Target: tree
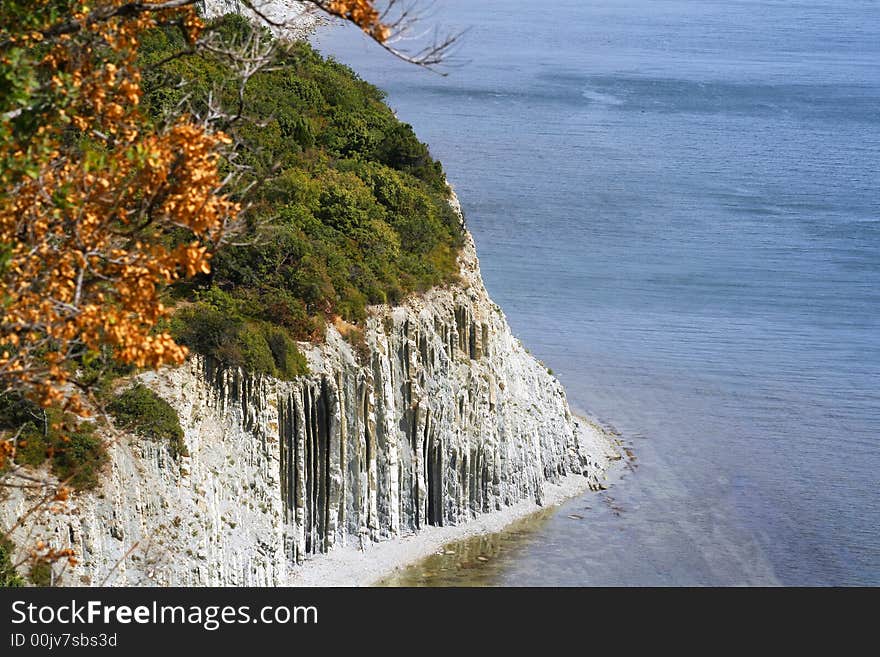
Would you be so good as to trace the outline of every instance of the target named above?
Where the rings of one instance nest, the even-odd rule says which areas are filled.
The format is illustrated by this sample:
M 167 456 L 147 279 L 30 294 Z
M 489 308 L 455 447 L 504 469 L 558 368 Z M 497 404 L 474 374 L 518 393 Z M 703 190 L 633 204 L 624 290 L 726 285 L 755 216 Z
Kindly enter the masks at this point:
M 160 297 L 164 285 L 209 270 L 210 248 L 220 240 L 226 226 L 238 214 L 238 205 L 224 193 L 225 180 L 220 168 L 222 149 L 230 141 L 224 134 L 184 114 L 167 123 L 152 122 L 141 112 L 137 46 L 141 33 L 159 24 L 176 24 L 191 44 L 199 39 L 202 24 L 193 7 L 129 11 L 123 2 L 104 2 L 91 9 L 85 2 L 58 0 L 6 0 L 0 20 L 0 301 L 0 394 L 28 403 L 64 409 L 51 424 L 42 410 L 42 431 L 32 432 L 33 422 L 24 422 L 0 440 L 0 467 L 4 485 L 31 487 L 42 492 L 39 505 L 66 500 L 69 481 L 79 481 L 75 417 L 90 414 L 82 394 L 89 389 L 80 374 L 97 359 L 143 367 L 182 362 L 187 353 L 159 325 L 168 312 Z M 71 466 L 60 485 L 38 479 L 11 461 L 28 442 L 34 463 L 57 454 Z M 71 552 L 41 546 L 31 551 L 32 565 L 40 572 L 57 560 L 74 558 Z
M 0 130 L 0 240 L 3 256 L 0 272 L 0 294 L 4 311 L 0 324 L 0 392 L 20 391 L 45 406 L 62 403 L 80 411 L 73 366 L 109 350 L 117 361 L 142 367 L 181 362 L 186 354 L 165 331 L 154 331 L 167 312 L 159 298 L 161 287 L 181 277 L 208 271 L 208 244 L 218 242 L 226 223 L 236 215 L 238 206 L 223 194 L 224 182 L 218 167 L 220 150 L 229 138 L 182 115 L 169 125 L 156 125 L 140 112 L 140 73 L 135 62 L 139 34 L 161 22 L 177 22 L 191 43 L 198 39 L 201 24 L 192 7 L 174 11 L 108 15 L 105 8 L 86 10 L 85 3 L 19 2 L 5 3 L 0 32 L 3 93 Z
M 442 36 L 436 33 L 431 40 L 425 40 L 413 35 L 414 29 L 418 24 L 421 11 L 418 2 L 409 2 L 403 0 L 309 0 L 303 0 L 304 4 L 310 5 L 328 14 L 353 23 L 383 48 L 404 61 L 428 68 L 432 68 L 444 62 L 460 35 L 453 34 Z M 278 26 L 284 24 L 271 20 L 258 5 L 260 0 L 242 0 L 249 7 L 268 24 Z M 396 44 L 404 41 L 409 41 L 416 45 L 411 49 L 402 49 Z M 271 4 L 264 1 L 262 5 Z
M 225 184 L 217 165 L 228 137 L 205 122 L 181 115 L 166 125 L 150 123 L 139 109 L 141 94 L 136 56 L 139 35 L 158 24 L 178 24 L 192 49 L 209 45 L 199 38 L 203 25 L 194 8 L 195 0 L 172 0 L 154 3 L 107 0 L 91 8 L 84 0 L 10 0 L 0 19 L 0 117 L 0 295 L 5 311 L 0 326 L 0 393 L 22 389 L 45 405 L 61 402 L 78 404 L 68 385 L 74 381 L 68 363 L 96 356 L 109 347 L 117 360 L 141 367 L 181 362 L 187 353 L 165 332 L 153 331 L 167 311 L 158 298 L 161 285 L 208 270 L 209 244 L 218 242 L 228 221 L 239 208 L 223 194 Z M 370 0 L 309 0 L 310 4 L 359 26 L 377 42 L 385 44 L 408 16 L 407 11 L 392 25 Z M 433 56 L 416 61 L 428 65 L 437 60 Z

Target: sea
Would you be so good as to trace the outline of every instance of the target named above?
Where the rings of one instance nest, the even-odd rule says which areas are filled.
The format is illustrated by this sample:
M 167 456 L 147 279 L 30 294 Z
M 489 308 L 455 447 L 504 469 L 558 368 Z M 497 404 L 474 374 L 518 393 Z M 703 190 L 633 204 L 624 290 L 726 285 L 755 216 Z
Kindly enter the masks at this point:
M 395 583 L 427 585 L 880 585 L 880 2 L 873 0 L 441 0 L 425 7 L 419 23 L 394 48 L 409 49 L 446 34 L 461 35 L 440 74 L 401 61 L 349 28 L 321 29 L 314 44 L 387 92 L 389 103 L 443 163 L 475 238 L 486 284 L 519 338 L 564 383 L 571 406 L 612 426 L 635 458 L 623 460 L 609 490 L 576 498 L 504 533 L 466 545 L 403 572 Z

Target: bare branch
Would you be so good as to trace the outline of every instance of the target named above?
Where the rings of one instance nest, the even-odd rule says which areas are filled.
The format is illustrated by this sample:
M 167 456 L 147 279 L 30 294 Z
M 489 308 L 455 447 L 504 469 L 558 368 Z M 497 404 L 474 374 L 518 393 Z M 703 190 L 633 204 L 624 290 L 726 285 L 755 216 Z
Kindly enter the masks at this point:
M 390 54 L 408 63 L 428 69 L 441 75 L 447 75 L 436 68 L 446 62 L 463 33 L 455 33 L 441 36 L 436 32 L 431 41 L 425 42 L 426 31 L 416 34 L 415 29 L 421 22 L 433 3 L 405 2 L 398 0 L 382 0 L 378 2 L 367 2 L 323 0 L 301 0 L 303 4 L 314 8 L 327 15 L 356 25 L 371 39 Z M 271 1 L 240 0 L 260 21 L 280 33 L 295 28 L 299 15 L 280 19 L 270 16 L 268 10 L 276 4 Z M 372 14 L 355 13 L 352 9 L 356 4 L 365 11 L 374 10 Z M 396 44 L 412 41 L 414 48 L 401 48 Z

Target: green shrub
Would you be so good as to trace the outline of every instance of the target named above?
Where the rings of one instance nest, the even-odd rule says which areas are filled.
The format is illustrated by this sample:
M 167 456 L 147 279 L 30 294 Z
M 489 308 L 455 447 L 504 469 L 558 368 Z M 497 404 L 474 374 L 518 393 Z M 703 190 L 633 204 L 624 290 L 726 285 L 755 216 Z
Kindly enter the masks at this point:
M 218 350 L 225 345 L 236 342 L 243 325 L 242 319 L 236 315 L 227 314 L 213 307 L 207 303 L 200 302 L 192 306 L 180 309 L 172 319 L 170 327 L 175 340 L 182 344 L 211 355 L 215 355 Z
M 272 354 L 279 378 L 289 380 L 308 373 L 308 362 L 288 333 L 280 328 L 269 325 L 265 327 L 265 337 Z
M 69 480 L 70 485 L 78 490 L 94 488 L 99 482 L 100 470 L 108 458 L 104 444 L 100 438 L 96 436 L 94 426 L 82 421 L 75 432 L 70 433 L 67 441 L 53 449 L 52 466 L 53 472 L 62 480 Z
M 15 462 L 36 468 L 48 462 L 52 473 L 62 480 L 68 480 L 69 485 L 80 490 L 92 488 L 99 484 L 100 472 L 107 460 L 106 448 L 100 438 L 95 435 L 94 422 L 84 421 L 71 414 L 53 408 L 43 409 L 32 402 L 13 394 L 0 395 L 0 431 L 18 434 Z
M 38 467 L 44 463 L 48 457 L 50 444 L 52 443 L 51 438 L 45 435 L 43 429 L 33 422 L 27 422 L 21 429 L 16 450 L 15 459 L 18 464 L 34 467 Z
M 0 395 L 0 428 L 5 429 L 17 428 L 22 425 L 30 421 L 34 421 L 42 418 L 41 409 L 35 404 L 24 399 L 19 395 L 12 393 Z
M 305 340 L 314 337 L 320 326 L 308 313 L 303 300 L 286 291 L 279 291 L 278 295 L 266 300 L 264 305 L 261 309 L 261 313 L 270 323 L 284 327 L 293 335 L 302 336 Z M 248 295 L 243 295 L 246 299 Z
M 178 414 L 170 404 L 141 383 L 137 383 L 119 395 L 107 406 L 109 412 L 114 416 L 117 426 L 125 430 L 132 431 L 149 439 L 168 442 L 174 457 L 188 455 Z
M 249 371 L 260 374 L 276 375 L 276 363 L 265 334 L 258 325 L 248 323 L 241 330 L 238 337 L 242 358 L 242 366 Z
M 177 341 L 200 353 L 208 355 L 228 365 L 240 367 L 253 374 L 264 374 L 284 379 L 290 379 L 308 373 L 307 362 L 281 321 L 279 325 L 257 320 L 245 320 L 233 299 L 232 305 L 224 307 L 222 312 L 205 301 L 183 308 L 176 313 L 171 323 L 172 333 Z M 214 303 L 223 305 L 232 299 L 221 292 L 208 295 Z M 278 303 L 290 298 L 279 294 Z M 307 317 L 302 321 L 307 324 Z
M 31 566 L 28 575 L 29 579 L 33 585 L 40 587 L 49 587 L 52 583 L 52 568 L 51 564 L 45 561 L 35 561 Z
M 100 481 L 100 472 L 107 460 L 106 448 L 101 439 L 94 435 L 94 429 L 86 422 L 81 422 L 75 431 L 66 434 L 62 431 L 53 430 L 47 438 L 42 432 L 31 430 L 22 433 L 15 459 L 19 464 L 37 467 L 48 461 L 53 474 L 76 490 L 86 490 L 96 487 Z
M 13 587 L 20 587 L 24 586 L 24 581 L 16 571 L 14 567 L 13 557 L 14 551 L 12 542 L 7 539 L 0 537 L 0 587 L 10 588 Z
M 274 66 L 251 77 L 244 96 L 245 113 L 255 121 L 241 123 L 237 133 L 244 146 L 237 153 L 237 162 L 253 171 L 248 182 L 259 182 L 249 198 L 248 234 L 219 250 L 212 262 L 212 273 L 197 286 L 181 288 L 179 297 L 198 304 L 179 313 L 174 334 L 192 348 L 249 369 L 289 376 L 290 369 L 275 337 L 269 347 L 275 364 L 270 367 L 263 323 L 282 326 L 292 339 L 312 340 L 335 314 L 352 323 L 363 322 L 368 304 L 399 302 L 406 294 L 453 280 L 457 273 L 456 259 L 462 242 L 461 226 L 447 199 L 449 194 L 443 171 L 408 125 L 401 123 L 384 103 L 384 93 L 336 61 L 324 59 L 304 42 L 279 49 Z M 187 94 L 195 104 L 204 103 L 210 89 L 217 100 L 236 112 L 239 93 L 227 58 L 206 56 L 174 58 L 144 71 L 145 106 L 157 117 Z M 144 41 L 142 56 L 146 64 L 162 61 L 184 45 L 175 30 L 157 31 Z M 212 24 L 227 39 L 244 42 L 253 28 L 243 18 L 232 15 Z M 184 87 L 168 83 L 177 78 L 189 82 Z

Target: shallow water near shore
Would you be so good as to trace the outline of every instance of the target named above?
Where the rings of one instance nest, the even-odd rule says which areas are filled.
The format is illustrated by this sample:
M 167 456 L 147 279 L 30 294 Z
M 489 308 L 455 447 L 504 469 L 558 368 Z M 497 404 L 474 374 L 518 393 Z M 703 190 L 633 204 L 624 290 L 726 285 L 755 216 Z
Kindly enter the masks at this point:
M 347 30 L 324 31 L 316 44 L 389 92 L 389 102 L 443 161 L 475 237 L 487 287 L 526 346 L 561 378 L 572 405 L 616 426 L 637 459 L 609 491 L 585 494 L 540 518 L 475 548 L 407 574 L 412 583 L 534 585 L 880 584 L 880 157 L 880 5 L 867 1 L 812 3 L 614 0 L 498 3 L 444 0 L 428 18 L 433 24 L 471 28 L 457 53 L 465 63 L 443 78 L 396 61 Z
M 378 586 L 410 587 L 415 586 L 497 586 L 508 570 L 516 565 L 523 551 L 532 545 L 555 513 L 557 509 L 545 509 L 523 519 L 514 522 L 501 532 L 469 538 L 449 544 L 435 554 L 419 562 L 400 569 L 375 583 Z

